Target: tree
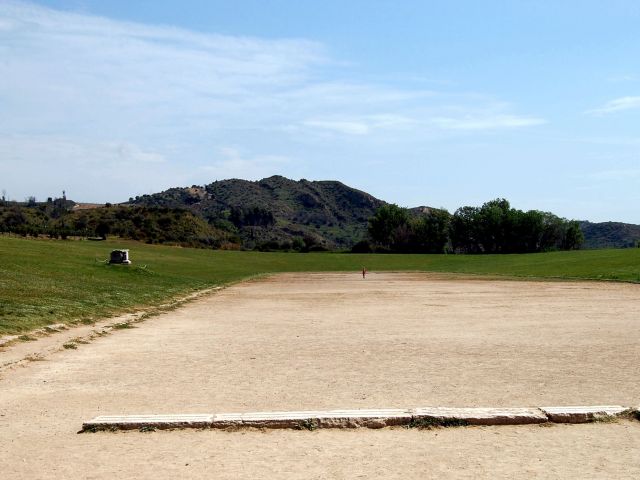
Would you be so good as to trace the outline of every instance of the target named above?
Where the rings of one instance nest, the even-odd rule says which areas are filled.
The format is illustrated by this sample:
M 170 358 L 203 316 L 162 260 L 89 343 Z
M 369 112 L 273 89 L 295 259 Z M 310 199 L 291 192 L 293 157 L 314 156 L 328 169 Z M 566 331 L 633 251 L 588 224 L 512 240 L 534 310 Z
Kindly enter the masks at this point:
M 229 219 L 236 227 L 255 226 L 269 227 L 275 224 L 275 217 L 271 211 L 259 206 L 254 206 L 252 207 L 232 207 L 229 215 Z
M 109 223 L 108 222 L 103 220 L 104 221 L 100 221 L 96 227 L 96 234 L 102 238 L 102 239 L 106 240 L 107 236 L 107 234 L 109 234 L 111 230 Z
M 464 253 L 521 253 L 547 251 L 557 249 L 571 249 L 578 248 L 582 242 L 582 233 L 577 222 L 570 222 L 551 213 L 533 210 L 525 212 L 511 207 L 506 199 L 497 199 L 485 203 L 480 208 L 472 207 L 462 207 L 457 210 L 451 220 L 450 234 L 454 251 Z
M 384 247 L 390 248 L 401 243 L 407 234 L 409 219 L 409 215 L 407 210 L 394 204 L 389 204 L 383 206 L 378 209 L 373 217 L 369 219 L 368 231 L 371 238 L 374 242 Z
M 478 236 L 479 210 L 477 207 L 465 206 L 457 209 L 452 217 L 450 225 L 450 236 L 452 245 L 454 252 L 469 253 L 477 253 L 480 251 L 478 243 Z
M 292 241 L 292 249 L 297 251 L 301 251 L 304 249 L 305 245 L 304 240 L 300 237 L 296 236 Z
M 582 231 L 577 221 L 569 221 L 567 225 L 564 235 L 562 246 L 563 250 L 568 250 L 579 249 L 584 241 L 584 236 Z
M 506 253 L 517 253 L 536 252 L 540 250 L 542 236 L 544 224 L 544 213 L 534 210 L 523 212 L 519 210 L 512 209 L 510 216 L 510 230 L 508 233 Z
M 499 253 L 506 249 L 506 239 L 511 226 L 509 220 L 511 208 L 509 202 L 504 199 L 496 199 L 483 204 L 478 213 L 478 223 L 477 227 L 478 233 L 478 239 L 481 250 L 486 253 Z
M 449 231 L 451 216 L 448 211 L 441 209 L 432 209 L 428 214 L 420 216 L 411 222 L 411 228 L 413 236 L 411 243 L 411 250 L 420 253 L 443 253 L 449 241 Z

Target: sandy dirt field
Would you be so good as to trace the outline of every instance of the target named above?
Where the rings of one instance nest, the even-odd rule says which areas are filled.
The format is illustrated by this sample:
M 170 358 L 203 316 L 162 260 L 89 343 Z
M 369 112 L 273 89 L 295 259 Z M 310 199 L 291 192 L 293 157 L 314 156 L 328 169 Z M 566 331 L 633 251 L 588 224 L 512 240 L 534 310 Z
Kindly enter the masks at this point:
M 365 281 L 355 274 L 288 274 L 240 284 L 89 344 L 47 355 L 46 359 L 3 371 L 0 378 L 0 477 L 5 478 L 400 478 L 640 478 L 640 421 L 570 426 L 476 427 L 422 431 L 401 429 L 303 432 L 287 431 L 191 431 L 76 434 L 85 419 L 110 414 L 245 412 L 249 411 L 438 406 L 534 406 L 580 404 L 640 404 L 640 384 L 637 379 L 640 346 L 640 286 L 625 284 L 497 281 L 419 274 L 370 274 Z

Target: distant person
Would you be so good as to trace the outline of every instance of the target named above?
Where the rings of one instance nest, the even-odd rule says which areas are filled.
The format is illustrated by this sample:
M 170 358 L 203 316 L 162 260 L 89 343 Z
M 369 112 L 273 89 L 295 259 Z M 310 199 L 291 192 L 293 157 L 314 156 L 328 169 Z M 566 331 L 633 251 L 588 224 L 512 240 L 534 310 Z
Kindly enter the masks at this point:
M 362 276 L 364 280 L 365 277 L 367 272 L 366 267 L 363 267 L 362 270 Z

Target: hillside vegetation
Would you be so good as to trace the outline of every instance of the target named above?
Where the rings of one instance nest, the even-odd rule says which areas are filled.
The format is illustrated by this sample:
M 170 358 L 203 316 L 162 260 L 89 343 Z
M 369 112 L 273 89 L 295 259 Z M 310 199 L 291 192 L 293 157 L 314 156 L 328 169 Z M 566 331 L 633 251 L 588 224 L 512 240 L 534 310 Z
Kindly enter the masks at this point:
M 152 208 L 108 205 L 87 209 L 74 209 L 74 202 L 55 200 L 56 201 L 21 205 L 11 204 L 0 207 L 0 231 L 26 236 L 46 235 L 51 238 L 90 237 L 106 239 L 110 235 L 153 243 L 178 244 L 185 246 L 195 246 L 217 248 L 232 245 L 229 233 L 216 228 L 201 218 L 182 208 Z
M 640 225 L 631 224 L 616 222 L 611 222 L 593 223 L 585 221 L 579 223 L 585 239 L 584 248 L 594 249 L 597 248 L 619 248 L 640 247 Z
M 131 198 L 124 204 L 114 205 L 78 204 L 63 197 L 40 202 L 32 197 L 25 202 L 0 201 L 0 231 L 29 236 L 44 235 L 52 238 L 117 236 L 153 243 L 210 248 L 304 252 L 330 250 L 343 251 L 353 249 L 357 251 L 433 253 L 499 253 L 530 252 L 577 248 L 616 248 L 640 245 L 640 226 L 610 222 L 598 224 L 561 219 L 551 213 L 533 210 L 525 212 L 512 208 L 505 199 L 492 200 L 481 206 L 463 206 L 451 214 L 445 210 L 425 206 L 400 210 L 397 225 L 380 226 L 380 216 L 393 206 L 366 193 L 335 181 L 294 181 L 278 175 L 258 181 L 249 181 L 236 179 L 217 181 L 204 186 L 172 188 L 163 192 Z
M 203 187 L 175 188 L 155 194 L 130 199 L 130 204 L 151 207 L 187 208 L 216 226 L 237 234 L 243 246 L 248 249 L 258 248 L 269 249 L 300 249 L 304 246 L 306 250 L 323 249 L 348 249 L 365 236 L 368 220 L 384 202 L 368 194 L 335 181 L 295 181 L 279 176 L 274 176 L 255 182 L 237 179 L 217 181 Z
M 372 246 L 363 241 L 354 248 L 355 251 L 371 251 L 425 253 L 528 253 L 558 250 L 571 250 L 579 248 L 583 241 L 582 233 L 577 222 L 560 218 L 550 213 L 533 210 L 525 212 L 511 207 L 506 199 L 498 199 L 484 203 L 481 207 L 461 207 L 452 215 L 445 210 L 421 208 L 418 212 L 393 205 L 383 205 L 369 221 L 368 231 Z
M 259 275 L 277 272 L 326 271 L 352 271 L 355 276 L 364 265 L 372 271 L 419 271 L 537 278 L 593 279 L 640 282 L 640 249 L 574 251 L 513 255 L 396 255 L 317 253 L 301 254 L 229 251 L 181 248 L 110 239 L 104 242 L 21 239 L 0 235 L 0 334 L 23 332 L 50 324 L 91 320 L 140 307 L 156 305 L 163 300 L 210 286 L 226 284 Z M 129 266 L 108 265 L 105 261 L 113 248 L 130 248 L 133 264 Z
M 214 182 L 202 187 L 175 188 L 162 192 L 130 199 L 131 204 L 149 206 L 165 206 L 173 208 L 186 208 L 219 228 L 229 231 L 244 248 L 270 250 L 350 249 L 359 242 L 366 240 L 388 249 L 392 242 L 371 238 L 368 234 L 369 221 L 386 202 L 336 181 L 294 181 L 278 175 L 255 182 L 235 179 Z M 450 249 L 459 252 L 514 251 L 534 251 L 561 248 L 580 243 L 579 229 L 585 239 L 580 248 L 622 248 L 636 246 L 640 241 L 640 226 L 613 222 L 599 223 L 581 222 L 571 223 L 548 212 L 528 211 L 513 223 L 514 231 L 501 234 L 511 245 L 500 245 L 501 238 L 494 243 L 488 238 L 480 239 L 472 224 L 482 207 L 464 206 L 455 212 L 453 231 L 444 235 L 451 238 Z M 416 251 L 441 252 L 448 241 L 443 241 L 442 227 L 448 220 L 446 211 L 425 206 L 409 209 L 409 214 L 422 234 L 434 235 L 425 240 L 409 239 L 411 232 L 404 232 L 405 238 L 396 242 L 399 251 Z M 495 224 L 495 216 L 481 214 Z M 357 249 L 366 250 L 371 248 L 361 244 Z M 547 235 L 540 234 L 546 227 Z

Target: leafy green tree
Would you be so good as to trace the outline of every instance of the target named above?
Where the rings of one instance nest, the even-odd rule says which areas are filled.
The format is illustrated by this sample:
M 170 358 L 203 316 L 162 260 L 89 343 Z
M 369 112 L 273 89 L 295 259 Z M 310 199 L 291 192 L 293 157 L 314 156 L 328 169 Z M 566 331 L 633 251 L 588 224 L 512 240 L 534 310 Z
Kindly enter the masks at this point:
M 408 231 L 409 215 L 407 209 L 402 208 L 394 204 L 390 204 L 382 206 L 378 209 L 373 217 L 369 219 L 368 231 L 371 238 L 374 242 L 386 248 L 390 248 L 401 243 L 407 236 Z
M 454 252 L 467 253 L 480 253 L 478 236 L 479 210 L 477 207 L 466 206 L 459 208 L 455 211 L 450 224 L 450 236 L 452 245 Z
M 570 221 L 567 225 L 564 234 L 563 242 L 562 247 L 565 250 L 570 250 L 579 249 L 584 241 L 584 235 L 577 221 Z
M 449 228 L 451 220 L 451 215 L 446 210 L 434 209 L 425 215 L 422 215 L 411 222 L 411 228 L 413 237 L 412 242 L 412 251 L 419 253 L 443 253 L 449 242 Z
M 108 234 L 111 232 L 111 228 L 108 222 L 103 220 L 104 221 L 100 221 L 96 227 L 95 231 L 97 235 L 103 239 L 106 239 Z
M 477 224 L 478 239 L 481 251 L 488 253 L 498 253 L 506 250 L 506 241 L 511 228 L 510 221 L 510 212 L 511 208 L 509 202 L 504 199 L 496 199 L 483 204 L 478 213 Z

